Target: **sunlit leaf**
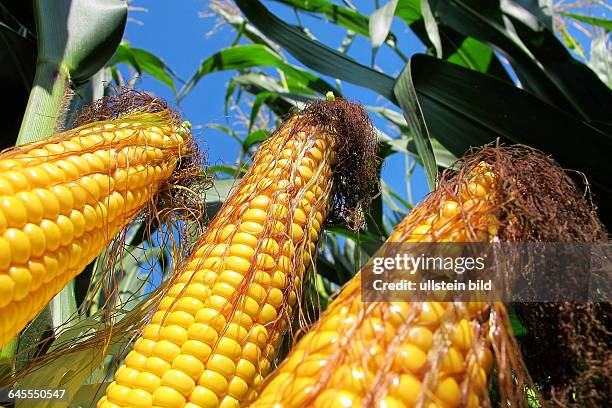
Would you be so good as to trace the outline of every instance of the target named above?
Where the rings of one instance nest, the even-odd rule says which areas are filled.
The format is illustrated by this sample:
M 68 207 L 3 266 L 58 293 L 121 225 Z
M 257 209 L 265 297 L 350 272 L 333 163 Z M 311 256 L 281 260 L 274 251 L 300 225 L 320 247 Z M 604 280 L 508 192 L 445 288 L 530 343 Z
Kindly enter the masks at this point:
M 389 0 L 386 4 L 374 11 L 369 18 L 369 33 L 372 50 L 372 65 L 374 65 L 375 56 L 379 47 L 384 43 L 390 31 L 398 1 L 399 0 Z
M 285 62 L 274 52 L 265 46 L 256 44 L 239 45 L 224 49 L 210 56 L 203 61 L 197 71 L 179 92 L 179 99 L 184 98 L 192 89 L 204 76 L 214 72 L 257 67 L 275 67 L 280 69 L 286 74 L 323 94 L 329 91 L 340 93 L 334 87 L 328 84 L 316 75 L 307 71 L 293 66 Z
M 139 48 L 134 48 L 124 41 L 117 49 L 116 53 L 111 60 L 111 64 L 124 63 L 131 65 L 140 75 L 144 72 L 150 75 L 154 78 L 169 86 L 176 93 L 176 87 L 174 79 L 177 78 L 177 74 L 158 57 L 146 50 Z
M 412 60 L 406 66 L 398 78 L 394 88 L 395 95 L 402 109 L 407 122 L 413 136 L 417 151 L 423 163 L 428 184 L 430 189 L 435 189 L 437 181 L 437 169 L 436 160 L 430 140 L 426 122 L 425 122 L 419 101 L 412 80 Z
M 542 150 L 551 155 L 564 166 L 585 173 L 591 184 L 595 199 L 600 208 L 600 216 L 606 220 L 612 206 L 612 184 L 606 174 L 612 174 L 611 162 L 606 159 L 612 149 L 612 140 L 607 134 L 540 100 L 529 93 L 486 75 L 423 55 L 415 55 L 410 62 L 410 82 L 416 94 L 416 102 L 408 99 L 407 111 L 418 112 L 426 124 L 424 136 L 430 134 L 457 157 L 463 155 L 470 147 L 479 146 L 492 142 L 499 138 L 501 142 L 526 144 Z
M 243 12 L 255 26 L 267 36 L 279 44 L 306 66 L 320 73 L 371 89 L 391 100 L 395 100 L 393 93 L 393 78 L 360 64 L 351 58 L 310 38 L 296 27 L 286 23 L 272 14 L 257 0 L 235 0 Z
M 589 16 L 561 11 L 558 13 L 567 17 L 586 23 L 603 28 L 607 31 L 612 31 L 612 20 L 608 19 Z
M 421 0 L 421 11 L 425 26 L 427 34 L 429 39 L 433 45 L 438 58 L 442 58 L 443 54 L 442 45 L 438 28 L 437 23 L 434 17 L 428 0 Z

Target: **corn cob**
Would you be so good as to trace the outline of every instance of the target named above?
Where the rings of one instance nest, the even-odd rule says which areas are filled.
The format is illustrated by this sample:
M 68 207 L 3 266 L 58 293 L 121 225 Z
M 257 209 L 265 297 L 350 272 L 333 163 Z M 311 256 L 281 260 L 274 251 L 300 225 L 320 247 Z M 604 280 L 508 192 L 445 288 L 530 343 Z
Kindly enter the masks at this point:
M 14 336 L 72 279 L 103 250 L 113 236 L 138 213 L 174 170 L 179 156 L 186 152 L 188 132 L 183 128 L 172 124 L 168 111 L 134 114 L 113 120 L 92 123 L 38 142 L 3 152 L 0 159 L 0 346 Z
M 491 352 L 479 326 L 473 318 L 487 306 L 483 303 L 467 303 L 463 314 L 457 312 L 451 302 L 387 302 L 363 303 L 361 299 L 361 275 L 357 274 L 341 291 L 314 327 L 298 343 L 286 359 L 266 381 L 258 399 L 252 404 L 251 408 L 340 407 L 412 407 L 416 405 L 430 408 L 465 407 L 475 408 L 481 406 L 493 360 Z M 497 222 L 494 195 L 494 175 L 483 162 L 473 170 L 469 181 L 461 186 L 460 199 L 440 190 L 412 212 L 398 225 L 388 242 L 455 242 L 488 241 L 496 235 Z
M 338 159 L 340 136 L 336 126 L 349 117 L 332 117 L 330 126 L 324 126 L 311 118 L 323 110 L 338 108 L 337 116 L 343 116 L 342 109 L 357 110 L 355 105 L 336 100 L 318 103 L 291 118 L 261 146 L 250 168 L 211 223 L 200 244 L 167 293 L 122 366 L 116 371 L 115 378 L 98 404 L 99 408 L 160 406 L 169 407 L 240 407 L 254 399 L 262 379 L 269 371 L 282 335 L 286 332 L 289 320 L 297 304 L 305 271 L 311 261 L 323 223 L 330 210 L 334 185 L 332 170 Z M 359 107 L 357 114 L 368 117 Z

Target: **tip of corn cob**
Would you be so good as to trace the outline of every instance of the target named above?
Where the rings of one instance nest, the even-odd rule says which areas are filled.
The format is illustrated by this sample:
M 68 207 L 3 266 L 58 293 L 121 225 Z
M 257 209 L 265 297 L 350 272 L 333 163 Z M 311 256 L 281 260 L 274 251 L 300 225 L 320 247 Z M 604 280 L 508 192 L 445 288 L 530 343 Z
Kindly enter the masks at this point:
M 75 119 L 73 127 L 79 127 L 90 123 L 111 120 L 135 114 L 156 113 L 162 112 L 168 116 L 167 118 L 177 126 L 181 124 L 180 115 L 175 111 L 169 108 L 168 104 L 162 99 L 143 92 L 132 89 L 124 89 L 113 95 L 106 96 L 95 102 L 93 104 L 82 109 Z
M 328 223 L 343 223 L 355 230 L 360 228 L 363 223 L 364 215 L 372 197 L 376 191 L 379 160 L 377 156 L 378 145 L 374 127 L 367 113 L 362 105 L 348 101 L 342 98 L 337 98 L 329 91 L 327 99 L 313 101 L 297 114 L 296 129 L 305 126 L 313 126 L 331 135 L 335 142 L 336 159 L 333 167 L 334 179 L 333 203 Z

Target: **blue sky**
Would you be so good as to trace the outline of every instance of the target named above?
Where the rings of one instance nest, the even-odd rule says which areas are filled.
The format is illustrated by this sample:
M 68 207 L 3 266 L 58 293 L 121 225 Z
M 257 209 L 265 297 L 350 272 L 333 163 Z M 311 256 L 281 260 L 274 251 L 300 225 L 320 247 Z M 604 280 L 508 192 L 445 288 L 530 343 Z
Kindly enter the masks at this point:
M 214 16 L 201 18 L 200 13 L 210 14 L 206 0 L 179 0 L 170 2 L 161 0 L 134 0 L 131 5 L 147 8 L 147 12 L 133 11 L 130 16 L 143 24 L 129 22 L 124 37 L 132 46 L 149 50 L 162 59 L 184 80 L 190 78 L 203 59 L 231 44 L 235 37 L 235 31 L 230 27 L 217 27 L 218 19 Z M 178 108 L 186 119 L 190 120 L 195 127 L 211 123 L 230 125 L 236 122 L 235 112 L 230 112 L 227 118 L 224 113 L 224 101 L 227 83 L 236 71 L 211 74 L 203 78 Z M 205 127 L 194 132 L 208 155 L 209 164 L 234 163 L 239 153 L 239 145 L 225 134 Z M 405 159 L 403 155 L 396 154 L 386 161 L 382 177 L 402 198 L 407 196 L 406 182 L 404 177 Z M 310 27 L 316 37 L 334 48 L 340 45 L 345 31 L 318 19 L 301 14 L 303 25 Z M 393 107 L 388 102 L 369 90 L 343 83 L 342 87 L 344 96 L 368 105 Z M 392 29 L 397 35 L 402 52 L 407 55 L 424 51 L 423 47 L 406 26 L 396 19 Z M 403 62 L 390 50 L 384 47 L 378 52 L 376 64 L 388 74 L 397 75 L 403 67 Z M 145 75 L 136 85 L 140 88 L 163 97 L 173 105 L 175 98 L 168 87 Z M 367 39 L 358 37 L 350 48 L 349 55 L 365 64 L 369 64 L 371 56 L 370 45 Z M 416 202 L 428 191 L 422 169 L 417 169 L 412 179 L 412 197 Z M 290 22 L 296 22 L 293 11 L 272 2 L 264 3 L 278 15 Z M 396 136 L 387 121 L 371 115 L 376 125 L 391 136 Z M 369 13 L 374 10 L 374 1 L 368 1 L 370 7 L 363 7 L 362 12 Z M 290 57 L 290 62 L 300 65 L 297 61 Z M 333 79 L 325 78 L 332 83 Z
M 147 8 L 147 11 L 132 11 L 131 18 L 139 21 L 143 24 L 129 22 L 124 37 L 132 46 L 147 49 L 162 59 L 185 81 L 191 77 L 203 59 L 232 44 L 236 33 L 231 27 L 218 27 L 219 19 L 214 16 L 201 17 L 200 13 L 211 14 L 207 6 L 209 0 L 133 0 L 130 5 Z M 231 126 L 236 124 L 236 112 L 230 112 L 226 118 L 224 111 L 224 99 L 228 80 L 236 73 L 232 71 L 211 74 L 203 78 L 178 108 L 186 119 L 190 120 L 196 128 L 211 123 Z M 239 150 L 238 144 L 225 134 L 209 128 L 201 128 L 193 131 L 207 155 L 210 165 L 236 162 Z M 334 48 L 339 46 L 344 36 L 344 30 L 322 20 L 300 13 L 302 23 L 309 28 L 319 40 Z M 405 174 L 405 155 L 396 154 L 387 160 L 383 169 L 383 179 L 402 197 L 407 198 Z M 402 21 L 396 18 L 391 30 L 397 35 L 399 48 L 407 56 L 424 51 L 424 47 Z M 394 107 L 388 102 L 369 90 L 343 83 L 343 95 L 367 105 Z M 376 65 L 389 75 L 397 76 L 403 67 L 403 62 L 388 47 L 382 47 L 377 56 Z M 145 75 L 136 85 L 141 89 L 154 93 L 174 104 L 175 98 L 168 87 Z M 358 36 L 348 52 L 350 56 L 366 65 L 370 63 L 371 53 L 369 40 Z M 413 202 L 417 202 L 426 194 L 427 188 L 422 170 L 418 167 L 411 180 Z M 285 20 L 293 23 L 297 20 L 292 10 L 272 1 L 264 1 L 265 5 Z M 374 11 L 375 0 L 359 0 L 354 2 L 365 15 Z M 377 126 L 391 136 L 397 136 L 386 121 L 371 114 L 372 118 Z M 571 26 L 571 31 L 584 46 L 588 38 Z M 611 12 L 600 7 L 596 15 L 609 18 Z M 593 10 L 584 8 L 572 11 L 589 15 Z M 302 65 L 290 56 L 288 60 L 298 65 Z M 332 83 L 334 79 L 324 78 Z M 381 6 L 386 1 L 380 0 Z

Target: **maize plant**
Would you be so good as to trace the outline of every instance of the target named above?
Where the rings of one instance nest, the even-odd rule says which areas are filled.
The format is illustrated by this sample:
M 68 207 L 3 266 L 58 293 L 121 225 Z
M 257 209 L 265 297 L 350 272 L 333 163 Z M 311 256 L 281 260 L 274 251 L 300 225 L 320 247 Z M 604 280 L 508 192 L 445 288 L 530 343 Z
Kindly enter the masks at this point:
M 432 400 L 428 407 L 477 407 L 486 392 L 487 381 L 492 365 L 492 355 L 482 336 L 484 328 L 476 324 L 476 316 L 487 308 L 485 304 L 475 303 L 466 305 L 463 316 L 442 336 L 443 316 L 451 312 L 452 304 L 439 302 L 387 302 L 368 305 L 361 302 L 361 278 L 358 273 L 344 288 L 312 331 L 306 334 L 271 379 L 252 407 L 331 407 L 354 406 L 409 407 L 426 397 Z M 494 173 L 483 163 L 471 172 L 468 182 L 463 184 L 456 197 L 452 194 L 433 195 L 428 199 L 439 201 L 439 206 L 429 206 L 427 201 L 408 215 L 396 228 L 389 238 L 389 242 L 417 242 L 430 241 L 459 242 L 493 239 L 498 222 L 495 212 Z M 437 372 L 427 370 L 428 356 L 438 352 L 440 340 L 435 337 L 443 337 L 445 349 L 439 359 Z M 421 393 L 422 388 L 430 390 L 431 394 Z M 470 217 L 464 217 L 463 212 L 468 212 Z
M 96 121 L 50 137 L 46 140 L 10 149 L 0 154 L 0 346 L 19 333 L 62 288 L 100 254 L 116 233 L 142 210 L 173 173 L 181 156 L 190 154 L 192 143 L 188 130 L 179 123 L 175 114 L 158 101 L 143 95 L 135 97 L 127 93 L 100 102 L 96 109 L 87 110 L 81 120 L 89 115 L 95 119 L 106 110 L 106 120 Z M 125 115 L 117 116 L 128 100 L 133 104 Z M 116 105 L 104 107 L 112 102 Z
M 341 291 L 316 324 L 294 347 L 286 359 L 266 381 L 258 399 L 252 404 L 252 408 L 337 407 L 424 407 L 433 408 L 490 406 L 488 387 L 496 354 L 501 401 L 509 401 L 510 406 L 521 406 L 525 401 L 521 395 L 531 383 L 508 325 L 507 317 L 502 304 L 487 302 L 451 302 L 425 301 L 364 303 L 362 299 L 361 275 L 357 274 Z M 543 189 L 542 185 L 559 185 L 569 180 L 558 167 L 535 151 L 525 148 L 494 149 L 489 148 L 465 159 L 462 169 L 451 179 L 443 179 L 439 188 L 409 214 L 396 228 L 388 242 L 489 242 L 498 239 L 512 241 L 532 239 L 549 227 L 543 219 L 528 222 L 549 198 L 554 198 L 556 208 L 550 208 L 553 214 L 579 195 L 571 182 L 558 190 Z M 586 220 L 589 216 L 577 205 L 575 210 Z M 553 236 L 562 237 L 565 233 L 557 229 Z M 529 168 L 539 175 L 524 171 Z
M 290 318 L 298 306 L 305 273 L 312 260 L 325 220 L 331 217 L 347 217 L 358 223 L 357 209 L 369 196 L 371 178 L 376 177 L 375 138 L 369 118 L 361 107 L 339 99 L 313 103 L 287 120 L 259 149 L 248 171 L 211 222 L 194 253 L 176 276 L 166 295 L 115 375 L 97 407 L 235 407 L 244 406 L 256 398 L 259 386 L 270 369 L 282 336 L 288 330 Z

